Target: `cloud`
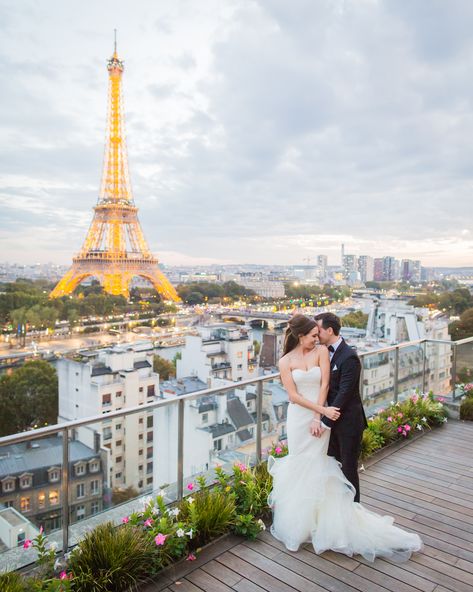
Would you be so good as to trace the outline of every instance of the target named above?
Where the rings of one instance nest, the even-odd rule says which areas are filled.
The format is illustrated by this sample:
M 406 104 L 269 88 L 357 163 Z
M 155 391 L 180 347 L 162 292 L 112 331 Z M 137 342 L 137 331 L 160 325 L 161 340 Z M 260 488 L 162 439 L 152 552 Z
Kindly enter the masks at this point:
M 473 264 L 470 235 L 461 231 L 473 217 L 471 153 L 473 122 L 471 69 L 473 60 L 473 9 L 461 2 L 410 2 L 321 0 L 273 1 L 192 2 L 184 0 L 161 6 L 147 0 L 132 9 L 125 2 L 97 4 L 87 0 L 80 9 L 55 2 L 41 5 L 31 2 L 9 6 L 0 22 L 0 72 L 6 88 L 0 99 L 0 197 L 5 206 L 2 252 L 11 259 L 18 257 L 17 243 L 12 241 L 11 229 L 23 242 L 22 257 L 32 259 L 37 251 L 28 236 L 41 236 L 43 256 L 66 264 L 82 244 L 98 194 L 102 161 L 107 85 L 106 59 L 111 51 L 113 25 L 119 29 L 119 53 L 125 58 L 124 95 L 132 186 L 146 237 L 163 262 L 214 260 L 241 262 L 296 263 L 319 252 L 338 262 L 341 237 L 349 251 L 424 258 L 426 264 Z

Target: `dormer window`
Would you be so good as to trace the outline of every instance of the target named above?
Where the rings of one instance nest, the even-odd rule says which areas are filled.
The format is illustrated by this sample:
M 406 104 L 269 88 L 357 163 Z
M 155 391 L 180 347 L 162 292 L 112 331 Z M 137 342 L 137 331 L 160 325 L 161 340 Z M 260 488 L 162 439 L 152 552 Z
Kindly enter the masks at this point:
M 14 491 L 15 487 L 15 479 L 13 478 L 8 478 L 8 477 L 2 480 L 2 489 L 4 493 L 10 492 Z
M 24 474 L 20 476 L 19 480 L 21 489 L 27 489 L 32 487 L 32 474 L 30 473 L 24 473 Z
M 76 476 L 84 475 L 86 471 L 86 468 L 85 463 L 81 462 L 75 465 L 75 472 Z
M 48 470 L 49 481 L 52 483 L 58 482 L 60 478 L 60 473 L 59 468 L 53 467 Z
M 100 467 L 100 464 L 98 460 L 94 460 L 89 463 L 89 470 L 91 473 L 95 473 L 99 471 Z

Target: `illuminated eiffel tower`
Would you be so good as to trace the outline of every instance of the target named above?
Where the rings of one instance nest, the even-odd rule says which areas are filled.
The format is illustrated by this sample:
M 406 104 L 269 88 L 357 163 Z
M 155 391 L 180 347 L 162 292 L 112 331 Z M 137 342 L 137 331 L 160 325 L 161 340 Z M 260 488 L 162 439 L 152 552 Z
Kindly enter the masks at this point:
M 129 176 L 124 128 L 122 95 L 121 86 L 124 67 L 123 62 L 119 60 L 115 41 L 115 50 L 107 65 L 109 76 L 109 94 L 108 125 L 102 182 L 98 202 L 94 209 L 95 214 L 81 250 L 73 259 L 73 264 L 51 293 L 49 297 L 54 298 L 70 294 L 86 277 L 93 276 L 97 278 L 107 293 L 128 297 L 130 280 L 135 276 L 140 276 L 150 281 L 158 292 L 166 299 L 178 301 L 179 297 L 170 282 L 159 269 L 158 260 L 150 251 L 137 216 L 138 209 L 134 204 Z

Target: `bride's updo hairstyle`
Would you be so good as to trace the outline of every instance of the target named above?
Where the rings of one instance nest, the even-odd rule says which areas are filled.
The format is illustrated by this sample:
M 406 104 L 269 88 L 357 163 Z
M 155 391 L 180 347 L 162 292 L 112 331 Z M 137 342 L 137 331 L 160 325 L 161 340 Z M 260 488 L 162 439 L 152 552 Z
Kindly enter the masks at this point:
M 299 342 L 299 337 L 306 335 L 316 326 L 316 322 L 312 319 L 302 314 L 295 314 L 288 322 L 288 326 L 286 330 L 284 346 L 283 351 L 283 355 L 285 355 L 295 348 Z

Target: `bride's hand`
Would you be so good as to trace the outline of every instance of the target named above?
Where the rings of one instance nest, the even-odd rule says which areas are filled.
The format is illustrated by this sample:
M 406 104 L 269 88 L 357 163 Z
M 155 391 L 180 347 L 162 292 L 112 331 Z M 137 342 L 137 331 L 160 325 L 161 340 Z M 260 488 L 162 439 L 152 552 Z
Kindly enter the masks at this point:
M 324 409 L 324 414 L 328 419 L 332 420 L 336 420 L 340 417 L 340 413 L 339 409 L 341 408 L 331 407 L 329 406 Z

